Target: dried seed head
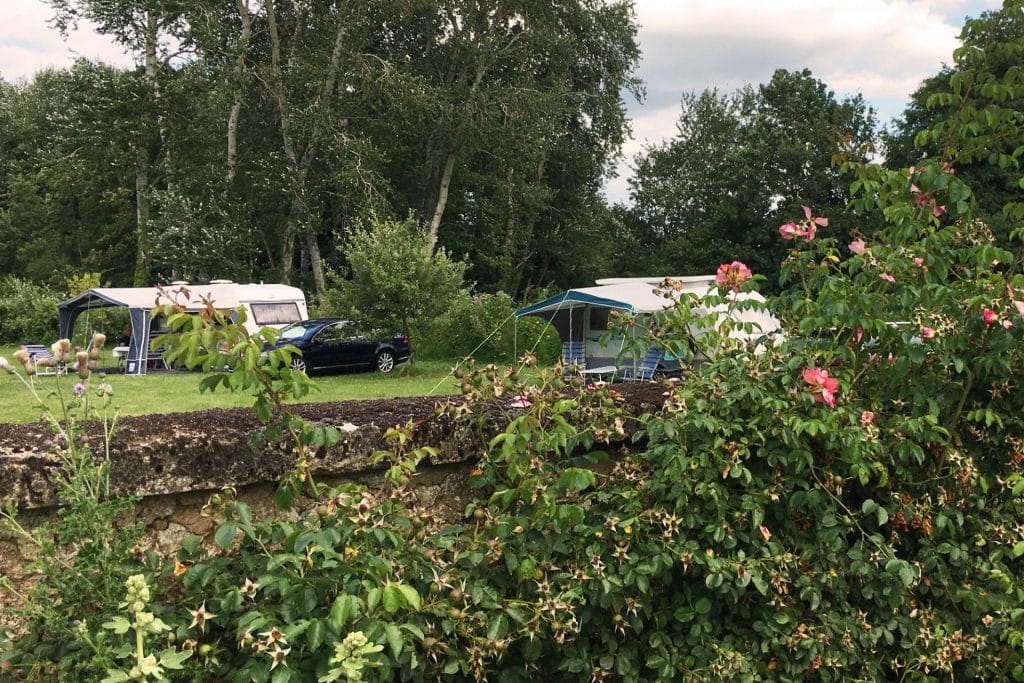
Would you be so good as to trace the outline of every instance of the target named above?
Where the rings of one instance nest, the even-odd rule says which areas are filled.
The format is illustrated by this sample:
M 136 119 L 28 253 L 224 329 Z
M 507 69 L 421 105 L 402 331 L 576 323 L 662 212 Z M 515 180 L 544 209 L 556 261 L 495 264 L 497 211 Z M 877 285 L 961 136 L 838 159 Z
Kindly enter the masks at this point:
M 90 373 L 89 364 L 89 354 L 85 351 L 78 351 L 76 354 L 78 376 L 83 380 L 88 378 Z

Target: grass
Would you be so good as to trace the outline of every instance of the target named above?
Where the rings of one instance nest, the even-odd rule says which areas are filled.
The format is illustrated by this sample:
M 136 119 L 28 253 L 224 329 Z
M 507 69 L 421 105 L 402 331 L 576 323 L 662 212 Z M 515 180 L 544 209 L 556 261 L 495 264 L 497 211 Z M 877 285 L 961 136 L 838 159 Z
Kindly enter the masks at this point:
M 230 393 L 220 388 L 216 392 L 200 394 L 198 387 L 201 376 L 198 372 L 176 371 L 158 371 L 142 376 L 128 377 L 117 372 L 107 352 L 100 360 L 112 370 L 102 380 L 96 375 L 91 380 L 94 387 L 99 381 L 108 382 L 114 389 L 114 404 L 122 415 L 132 415 L 192 411 L 214 408 L 251 407 L 252 395 Z M 387 376 L 371 372 L 313 376 L 318 388 L 305 398 L 306 402 L 352 400 L 450 394 L 457 388 L 449 373 L 453 364 L 449 361 L 417 361 L 414 365 L 402 364 Z M 0 422 L 26 423 L 38 420 L 41 410 L 29 392 L 16 378 L 0 373 Z M 52 409 L 60 406 L 55 391 L 68 393 L 78 378 L 72 373 L 61 377 L 48 376 L 36 378 L 35 385 L 39 395 Z M 16 347 L 0 347 L 0 355 L 13 362 L 12 354 Z

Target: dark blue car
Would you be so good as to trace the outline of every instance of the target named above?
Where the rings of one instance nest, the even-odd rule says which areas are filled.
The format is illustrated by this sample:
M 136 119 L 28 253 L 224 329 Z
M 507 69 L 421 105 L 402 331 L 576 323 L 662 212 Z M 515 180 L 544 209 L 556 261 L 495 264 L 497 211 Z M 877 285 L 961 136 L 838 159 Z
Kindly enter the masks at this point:
M 410 340 L 407 334 L 397 334 L 390 338 L 382 339 L 367 336 L 355 321 L 333 318 L 324 318 L 295 322 L 283 328 L 275 347 L 291 345 L 302 351 L 302 355 L 293 358 L 292 368 L 305 371 L 337 371 L 353 369 L 374 369 L 382 373 L 390 373 L 398 363 L 409 361 L 412 356 Z

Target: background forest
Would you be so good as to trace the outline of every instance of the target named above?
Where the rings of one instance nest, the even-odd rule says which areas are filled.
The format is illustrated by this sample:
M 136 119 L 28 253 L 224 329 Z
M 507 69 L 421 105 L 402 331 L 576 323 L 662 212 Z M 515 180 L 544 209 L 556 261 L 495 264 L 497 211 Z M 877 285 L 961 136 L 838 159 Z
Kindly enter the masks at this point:
M 838 215 L 851 197 L 834 161 L 854 156 L 883 157 L 904 167 L 920 157 L 912 133 L 945 115 L 924 105 L 926 97 L 950 82 L 948 69 L 923 84 L 902 121 L 882 131 L 872 108 L 862 97 L 839 98 L 809 71 L 776 71 L 769 82 L 730 92 L 683 92 L 676 136 L 635 158 L 629 205 L 610 205 L 601 190 L 630 132 L 625 100 L 643 97 L 635 16 L 631 0 L 508 1 L 408 0 L 392 3 L 283 2 L 270 0 L 50 0 L 59 29 L 86 17 L 132 52 L 138 65 L 129 71 L 87 61 L 14 83 L 0 80 L 0 267 L 8 309 L 52 311 L 52 301 L 94 285 L 129 286 L 183 280 L 280 281 L 299 285 L 329 313 L 360 297 L 352 288 L 359 243 L 377 250 L 390 239 L 418 243 L 383 255 L 375 271 L 410 280 L 416 248 L 443 260 L 444 286 L 427 300 L 451 300 L 451 290 L 522 300 L 541 288 L 589 285 L 597 276 L 709 274 L 721 262 L 740 259 L 765 276 L 773 290 L 785 249 L 775 228 L 810 204 L 822 215 Z M 1020 32 L 1016 18 L 992 15 L 992 31 Z M 35 332 L 7 323 L 0 336 L 15 343 Z M 421 305 L 411 317 L 443 313 Z M 991 192 L 1013 190 L 988 181 Z M 987 181 L 1000 174 L 986 163 Z M 979 208 L 1002 206 L 999 196 Z

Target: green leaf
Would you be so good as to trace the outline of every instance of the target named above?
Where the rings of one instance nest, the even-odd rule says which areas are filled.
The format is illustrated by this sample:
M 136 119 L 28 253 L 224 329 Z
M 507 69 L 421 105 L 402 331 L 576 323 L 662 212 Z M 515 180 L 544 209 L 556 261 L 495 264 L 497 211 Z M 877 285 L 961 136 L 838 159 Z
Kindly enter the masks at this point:
M 336 598 L 331 608 L 328 619 L 331 626 L 336 632 L 343 632 L 346 626 L 349 622 L 358 612 L 360 607 L 360 600 L 354 596 L 342 594 Z
M 183 668 L 183 663 L 193 654 L 193 650 L 183 650 L 179 651 L 171 649 L 163 650 L 159 660 L 162 667 L 170 669 L 179 669 Z
M 384 608 L 390 614 L 394 614 L 404 605 L 405 601 L 402 593 L 397 585 L 392 584 L 384 587 L 382 595 Z
M 403 649 L 404 643 L 399 627 L 397 625 L 389 623 L 384 626 L 385 636 L 392 653 L 394 660 L 398 659 Z
M 411 586 L 403 584 L 397 584 L 397 588 L 402 594 L 407 605 L 413 610 L 418 611 L 421 607 L 421 599 L 416 589 Z
M 113 618 L 109 621 L 104 623 L 103 627 L 117 634 L 124 634 L 130 629 L 131 625 L 129 621 L 126 618 L 118 616 Z
M 232 522 L 225 522 L 216 529 L 214 536 L 215 543 L 223 549 L 227 549 L 232 546 L 238 530 L 236 525 Z
M 321 644 L 325 641 L 326 631 L 323 620 L 316 620 L 311 623 L 306 635 L 307 643 L 310 651 L 314 651 L 319 648 Z
M 129 681 L 130 679 L 128 675 L 122 671 L 113 669 L 107 670 L 107 676 L 100 683 L 120 683 L 124 681 Z

